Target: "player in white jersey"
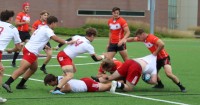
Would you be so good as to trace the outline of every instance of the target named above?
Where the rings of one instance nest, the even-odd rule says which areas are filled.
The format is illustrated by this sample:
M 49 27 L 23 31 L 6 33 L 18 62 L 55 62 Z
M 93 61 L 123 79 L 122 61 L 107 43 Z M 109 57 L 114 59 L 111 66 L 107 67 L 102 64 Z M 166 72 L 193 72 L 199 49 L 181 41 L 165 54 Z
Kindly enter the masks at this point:
M 34 74 L 37 69 L 38 65 L 37 61 L 37 57 L 40 51 L 43 50 L 43 49 L 48 41 L 51 39 L 59 43 L 66 44 L 64 43 L 69 44 L 69 42 L 67 42 L 64 40 L 60 38 L 54 34 L 53 29 L 55 28 L 58 21 L 56 17 L 52 16 L 49 16 L 47 19 L 47 25 L 42 27 L 41 27 L 35 31 L 34 32 L 31 37 L 29 41 L 28 41 L 23 49 L 23 58 L 21 62 L 20 67 L 16 70 L 15 70 L 11 76 L 3 85 L 3 86 L 7 91 L 11 93 L 12 92 L 10 87 L 11 83 L 13 83 L 20 75 L 24 74 L 23 77 L 20 82 L 16 87 L 18 89 L 26 89 L 25 82 L 29 79 L 27 78 L 31 77 L 33 73 Z
M 59 93 L 60 88 L 64 86 L 65 83 L 74 77 L 74 72 L 75 74 L 76 70 L 75 66 L 73 62 L 73 59 L 80 54 L 87 53 L 89 53 L 94 61 L 99 61 L 103 59 L 103 57 L 102 56 L 98 56 L 95 54 L 94 47 L 89 43 L 93 41 L 97 33 L 96 29 L 92 28 L 88 28 L 86 31 L 86 35 L 85 36 L 81 36 L 77 35 L 72 37 L 66 40 L 68 41 L 72 40 L 76 42 L 75 43 L 67 46 L 67 47 L 64 48 L 64 50 L 59 52 L 57 56 L 57 59 L 64 73 L 64 78 L 62 80 L 55 89 L 54 93 L 58 92 Z
M 0 86 L 2 82 L 3 72 L 4 74 L 4 69 L 3 65 L 1 61 L 2 57 L 2 53 L 6 48 L 9 43 L 13 38 L 15 46 L 13 49 L 6 50 L 10 53 L 11 52 L 19 51 L 21 48 L 20 44 L 21 42 L 17 28 L 15 27 L 11 24 L 10 24 L 13 19 L 14 13 L 14 12 L 9 10 L 5 10 L 1 12 L 0 19 L 1 20 L 0 23 Z M 0 103 L 6 102 L 8 100 L 1 97 L 0 98 Z
M 112 86 L 110 90 L 111 92 L 115 92 L 116 87 L 117 88 L 121 89 L 125 91 L 131 91 L 136 84 L 137 84 L 142 73 L 148 73 L 152 76 L 151 77 L 149 81 L 146 81 L 150 84 L 157 84 L 157 78 L 156 61 L 157 57 L 152 54 L 141 58 L 126 60 L 119 69 L 118 69 L 111 75 L 105 78 L 103 77 L 99 78 L 100 83 L 101 82 L 105 82 L 113 80 L 117 79 L 115 78 L 124 77 L 126 80 L 126 85 L 125 83 L 121 83 L 116 81 L 112 81 Z
M 96 82 L 90 78 L 81 78 L 80 80 L 76 79 L 70 79 L 67 83 L 66 81 L 65 85 L 59 90 L 64 93 L 61 94 L 63 94 L 67 92 L 101 92 L 108 91 L 111 87 L 111 83 L 107 83 L 105 84 L 97 82 Z M 57 83 L 60 83 L 63 78 L 63 76 L 60 76 L 56 77 L 56 76 L 52 74 L 47 74 L 49 75 L 46 75 L 44 79 L 44 83 L 45 85 L 49 85 L 54 87 L 55 86 L 59 84 Z

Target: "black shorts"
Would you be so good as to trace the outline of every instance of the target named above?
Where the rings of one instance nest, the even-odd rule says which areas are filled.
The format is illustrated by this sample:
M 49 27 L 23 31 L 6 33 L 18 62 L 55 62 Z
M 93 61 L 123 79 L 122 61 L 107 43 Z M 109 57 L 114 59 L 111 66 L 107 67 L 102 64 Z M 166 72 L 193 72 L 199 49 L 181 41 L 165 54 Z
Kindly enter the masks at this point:
M 21 42 L 25 42 L 25 40 L 29 40 L 30 39 L 30 35 L 29 32 L 27 32 L 19 31 L 20 39 L 23 41 Z
M 108 47 L 107 52 L 116 52 L 126 50 L 126 44 L 121 44 L 123 45 L 119 46 L 116 44 L 114 44 L 110 43 Z
M 157 71 L 158 71 L 162 68 L 160 67 L 165 67 L 163 66 L 167 64 L 171 65 L 170 58 L 170 56 L 167 57 L 162 59 L 157 60 Z
M 46 45 L 51 48 L 51 46 L 49 42 L 48 41 Z M 45 48 L 44 46 L 43 51 Z

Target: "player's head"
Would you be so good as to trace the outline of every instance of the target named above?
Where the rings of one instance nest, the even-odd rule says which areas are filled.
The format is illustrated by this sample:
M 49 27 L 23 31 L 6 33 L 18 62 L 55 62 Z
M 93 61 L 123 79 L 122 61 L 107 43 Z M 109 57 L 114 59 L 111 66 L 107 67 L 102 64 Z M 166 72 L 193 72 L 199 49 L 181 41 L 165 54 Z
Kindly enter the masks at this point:
M 49 16 L 47 19 L 47 23 L 52 29 L 56 27 L 57 25 L 58 19 L 54 16 Z
M 0 20 L 6 22 L 11 22 L 13 18 L 14 14 L 15 13 L 11 10 L 6 10 L 2 11 L 0 16 Z
M 112 10 L 113 19 L 114 18 L 116 18 L 114 19 L 119 18 L 120 10 L 120 8 L 118 7 L 114 7 Z
M 44 79 L 44 83 L 45 85 L 56 86 L 58 84 L 57 79 L 57 77 L 55 75 L 51 74 L 47 74 Z
M 40 17 L 42 21 L 46 21 L 48 16 L 49 16 L 49 13 L 45 10 L 44 10 L 40 13 Z
M 86 36 L 91 42 L 95 39 L 93 38 L 97 36 L 97 30 L 94 28 L 87 28 L 86 31 Z
M 145 37 L 147 37 L 145 32 L 144 29 L 140 28 L 136 30 L 135 35 L 137 38 L 138 36 L 138 40 L 143 41 L 147 38 Z
M 30 8 L 30 4 L 28 2 L 24 2 L 22 6 L 23 11 L 27 13 L 28 13 Z
M 101 65 L 101 66 L 103 70 L 103 71 L 112 72 L 113 72 L 112 69 L 115 65 L 114 61 L 110 59 L 106 59 L 108 58 L 104 59 L 103 58 Z

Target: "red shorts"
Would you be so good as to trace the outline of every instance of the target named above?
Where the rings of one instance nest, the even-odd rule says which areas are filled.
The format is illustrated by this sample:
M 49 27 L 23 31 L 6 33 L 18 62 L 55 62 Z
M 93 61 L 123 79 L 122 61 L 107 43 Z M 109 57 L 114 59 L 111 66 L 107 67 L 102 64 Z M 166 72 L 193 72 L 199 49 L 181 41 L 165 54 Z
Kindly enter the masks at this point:
M 61 67 L 68 65 L 73 65 L 73 62 L 71 58 L 67 55 L 66 54 L 64 51 L 60 51 L 57 56 L 57 59 Z
M 2 59 L 2 51 L 0 51 L 0 62 Z
M 87 92 L 95 92 L 99 90 L 99 86 L 98 82 L 96 82 L 90 78 L 81 78 L 80 80 L 84 81 L 87 86 L 88 89 Z
M 27 61 L 31 64 L 32 64 L 37 60 L 37 56 L 33 53 L 29 52 L 24 46 L 23 51 L 23 59 Z
M 140 77 L 142 72 L 142 67 L 141 69 L 140 63 L 139 65 L 136 61 L 132 60 L 126 60 L 121 67 L 117 70 L 120 75 L 126 78 L 126 80 L 130 82 L 131 84 L 136 85 L 139 80 Z

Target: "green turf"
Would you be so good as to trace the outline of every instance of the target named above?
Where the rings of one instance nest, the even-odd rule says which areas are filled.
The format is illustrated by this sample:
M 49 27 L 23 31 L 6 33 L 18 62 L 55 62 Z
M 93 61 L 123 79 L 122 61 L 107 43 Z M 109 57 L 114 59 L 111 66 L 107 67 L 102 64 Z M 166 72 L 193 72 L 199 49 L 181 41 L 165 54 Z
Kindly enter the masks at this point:
M 181 93 L 178 87 L 170 80 L 165 76 L 163 69 L 161 70 L 160 75 L 165 87 L 164 89 L 151 89 L 152 86 L 147 84 L 140 80 L 137 85 L 132 92 L 125 92 L 125 94 L 135 95 L 140 96 L 168 101 L 188 104 L 195 105 L 199 105 L 200 101 L 200 93 L 199 86 L 200 88 L 199 79 L 199 66 L 198 66 L 200 58 L 200 39 L 163 39 L 166 45 L 165 47 L 170 55 L 173 69 L 173 73 L 178 77 L 186 88 L 188 92 L 184 93 Z M 17 79 L 11 86 L 14 92 L 10 94 L 5 91 L 4 89 L 0 88 L 0 96 L 7 98 L 9 100 L 3 105 L 65 105 L 126 105 L 174 105 L 171 103 L 164 102 L 160 102 L 153 100 L 141 99 L 133 97 L 118 95 L 106 92 L 90 93 L 69 93 L 65 95 L 53 95 L 48 92 L 53 87 L 47 87 L 41 82 L 34 81 L 30 80 L 26 83 L 29 89 L 25 90 L 16 90 L 15 87 L 20 79 Z M 133 58 L 140 57 L 144 56 L 150 53 L 144 45 L 143 43 L 138 43 L 128 43 L 127 45 L 129 57 Z M 88 77 L 96 74 L 99 64 L 95 64 L 91 65 L 77 65 L 77 71 L 75 75 L 75 79 L 76 78 Z M 107 38 L 98 38 L 92 43 L 94 46 L 97 54 L 105 53 L 107 42 Z M 59 66 L 53 67 L 49 65 L 58 65 L 57 61 L 54 57 L 47 66 L 48 72 L 58 75 L 62 75 L 62 71 Z M 87 56 L 89 57 L 83 58 L 75 58 L 74 61 L 75 64 L 95 63 L 87 54 L 83 54 L 80 56 Z M 31 78 L 42 80 L 45 76 L 39 69 Z M 6 67 L 5 74 L 11 74 L 16 68 Z M 10 61 L 3 62 L 4 66 L 10 66 Z M 51 46 L 56 46 L 57 44 L 51 40 Z M 121 57 L 117 53 L 116 58 L 122 61 Z M 43 59 L 39 59 L 39 66 L 42 65 Z M 9 76 L 4 76 L 3 81 L 7 80 Z M 21 61 L 17 61 L 18 66 Z M 59 52 L 55 52 L 53 54 L 55 55 Z M 61 50 L 65 47 L 63 47 L 58 50 Z M 12 43 L 9 45 L 12 46 Z

